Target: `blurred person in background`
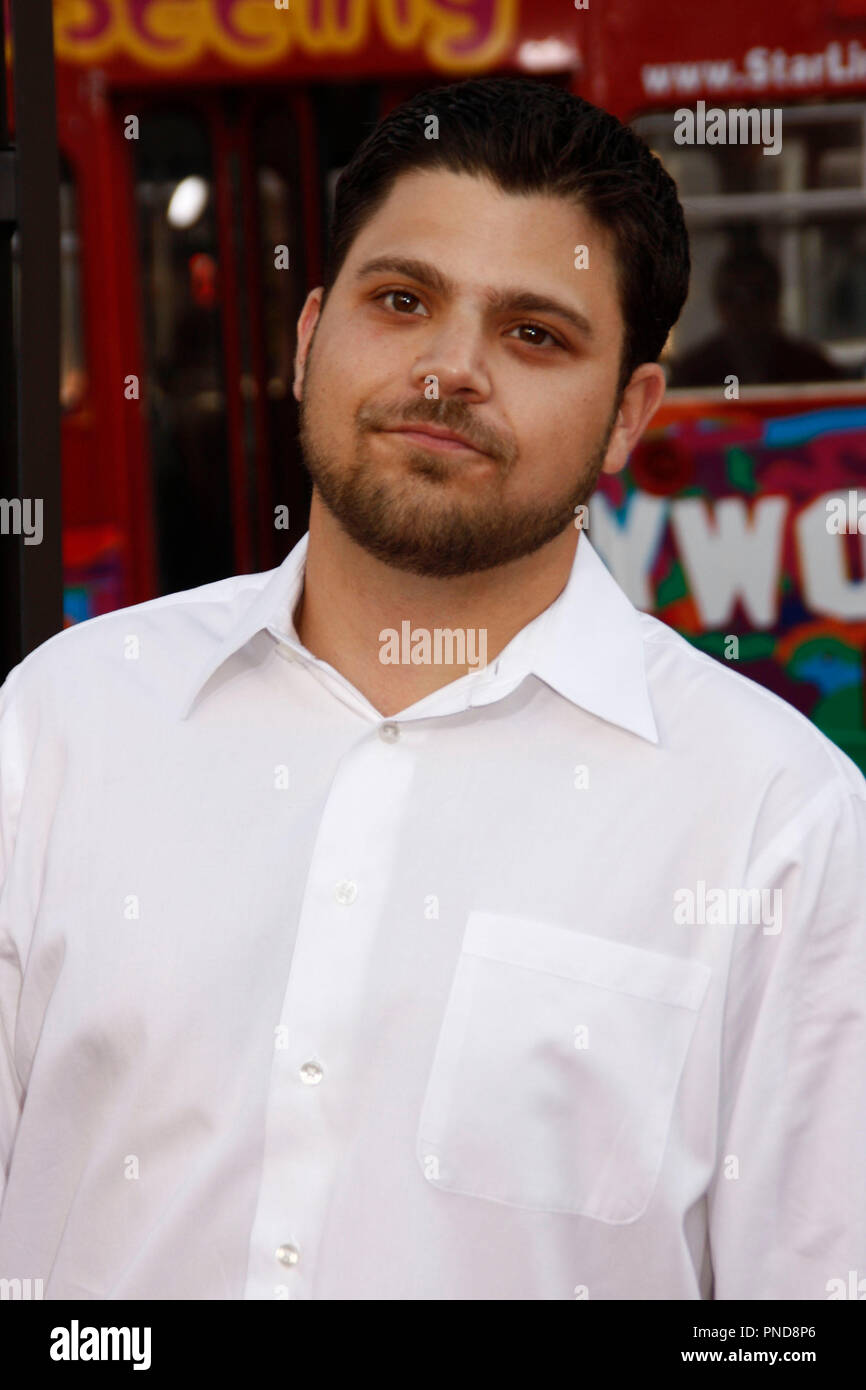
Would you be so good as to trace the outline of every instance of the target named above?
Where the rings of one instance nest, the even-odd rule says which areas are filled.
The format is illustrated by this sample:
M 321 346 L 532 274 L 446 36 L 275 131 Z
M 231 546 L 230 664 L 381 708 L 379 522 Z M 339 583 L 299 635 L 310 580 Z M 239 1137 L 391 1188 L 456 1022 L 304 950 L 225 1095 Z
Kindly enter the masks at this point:
M 759 248 L 734 250 L 719 262 L 714 275 L 714 302 L 723 327 L 672 362 L 668 384 L 672 387 L 721 387 L 729 374 L 737 377 L 740 385 L 782 384 L 844 380 L 849 374 L 835 364 L 815 345 L 787 334 L 779 325 L 781 282 L 776 262 Z

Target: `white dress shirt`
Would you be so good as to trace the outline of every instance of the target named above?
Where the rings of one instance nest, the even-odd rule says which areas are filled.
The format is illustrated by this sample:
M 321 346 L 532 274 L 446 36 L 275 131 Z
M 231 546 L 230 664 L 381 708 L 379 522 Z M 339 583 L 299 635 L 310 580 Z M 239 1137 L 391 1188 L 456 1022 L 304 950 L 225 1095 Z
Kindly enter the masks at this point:
M 566 588 L 490 662 L 388 718 L 298 640 L 291 617 L 302 586 L 307 535 L 273 572 L 233 577 L 99 617 L 59 633 L 14 667 L 0 693 L 0 1181 L 0 1278 L 42 1280 L 46 1299 L 824 1299 L 866 1272 L 866 782 L 856 766 L 797 711 L 630 605 L 583 533 Z

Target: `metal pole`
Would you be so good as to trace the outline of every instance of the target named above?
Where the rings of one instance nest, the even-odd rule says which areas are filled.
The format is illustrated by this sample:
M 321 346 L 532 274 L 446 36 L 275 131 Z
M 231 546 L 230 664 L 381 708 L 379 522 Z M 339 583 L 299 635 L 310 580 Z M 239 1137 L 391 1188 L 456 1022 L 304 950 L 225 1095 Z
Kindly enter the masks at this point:
M 61 481 L 59 395 L 59 178 L 51 0 L 11 0 L 15 145 L 11 143 L 6 118 L 6 66 L 0 60 L 0 597 L 0 679 L 35 647 L 62 628 Z M 18 313 L 14 314 L 12 236 L 18 231 Z M 0 45 L 5 44 L 3 6 L 0 2 Z

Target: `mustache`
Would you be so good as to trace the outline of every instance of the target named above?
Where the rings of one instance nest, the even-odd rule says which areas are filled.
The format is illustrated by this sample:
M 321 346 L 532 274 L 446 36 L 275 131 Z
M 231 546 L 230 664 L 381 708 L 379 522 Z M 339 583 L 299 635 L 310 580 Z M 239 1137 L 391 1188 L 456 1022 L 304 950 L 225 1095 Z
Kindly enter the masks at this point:
M 379 430 L 421 424 L 433 425 L 461 434 L 473 447 L 505 463 L 511 462 L 515 452 L 512 446 L 473 417 L 463 403 L 455 400 L 433 401 L 422 397 L 410 401 L 398 411 L 376 406 L 362 406 L 357 415 L 358 427 L 365 430 Z

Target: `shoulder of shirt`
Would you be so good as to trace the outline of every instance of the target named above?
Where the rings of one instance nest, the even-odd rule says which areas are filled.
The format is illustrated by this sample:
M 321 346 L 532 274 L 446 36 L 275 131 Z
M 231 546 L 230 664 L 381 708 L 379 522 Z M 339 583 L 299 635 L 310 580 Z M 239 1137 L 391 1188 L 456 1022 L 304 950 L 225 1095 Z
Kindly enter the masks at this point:
M 782 775 L 790 781 L 799 783 L 804 794 L 831 783 L 866 801 L 866 779 L 854 761 L 793 705 L 736 669 L 703 652 L 667 624 L 651 614 L 639 612 L 640 630 L 644 645 L 650 695 L 663 746 L 676 744 L 680 711 L 687 707 L 690 718 L 702 731 L 706 755 L 732 783 L 743 768 L 767 782 Z
M 275 570 L 223 578 L 197 587 L 164 595 L 87 619 L 66 628 L 45 640 L 9 671 L 0 690 L 0 713 L 16 699 L 29 701 L 41 691 L 82 672 L 95 679 L 94 663 L 110 652 L 116 655 L 127 634 L 146 631 L 167 643 L 177 639 L 184 643 L 184 669 L 188 670 L 189 646 L 198 636 L 205 645 L 218 642 L 271 578 Z

